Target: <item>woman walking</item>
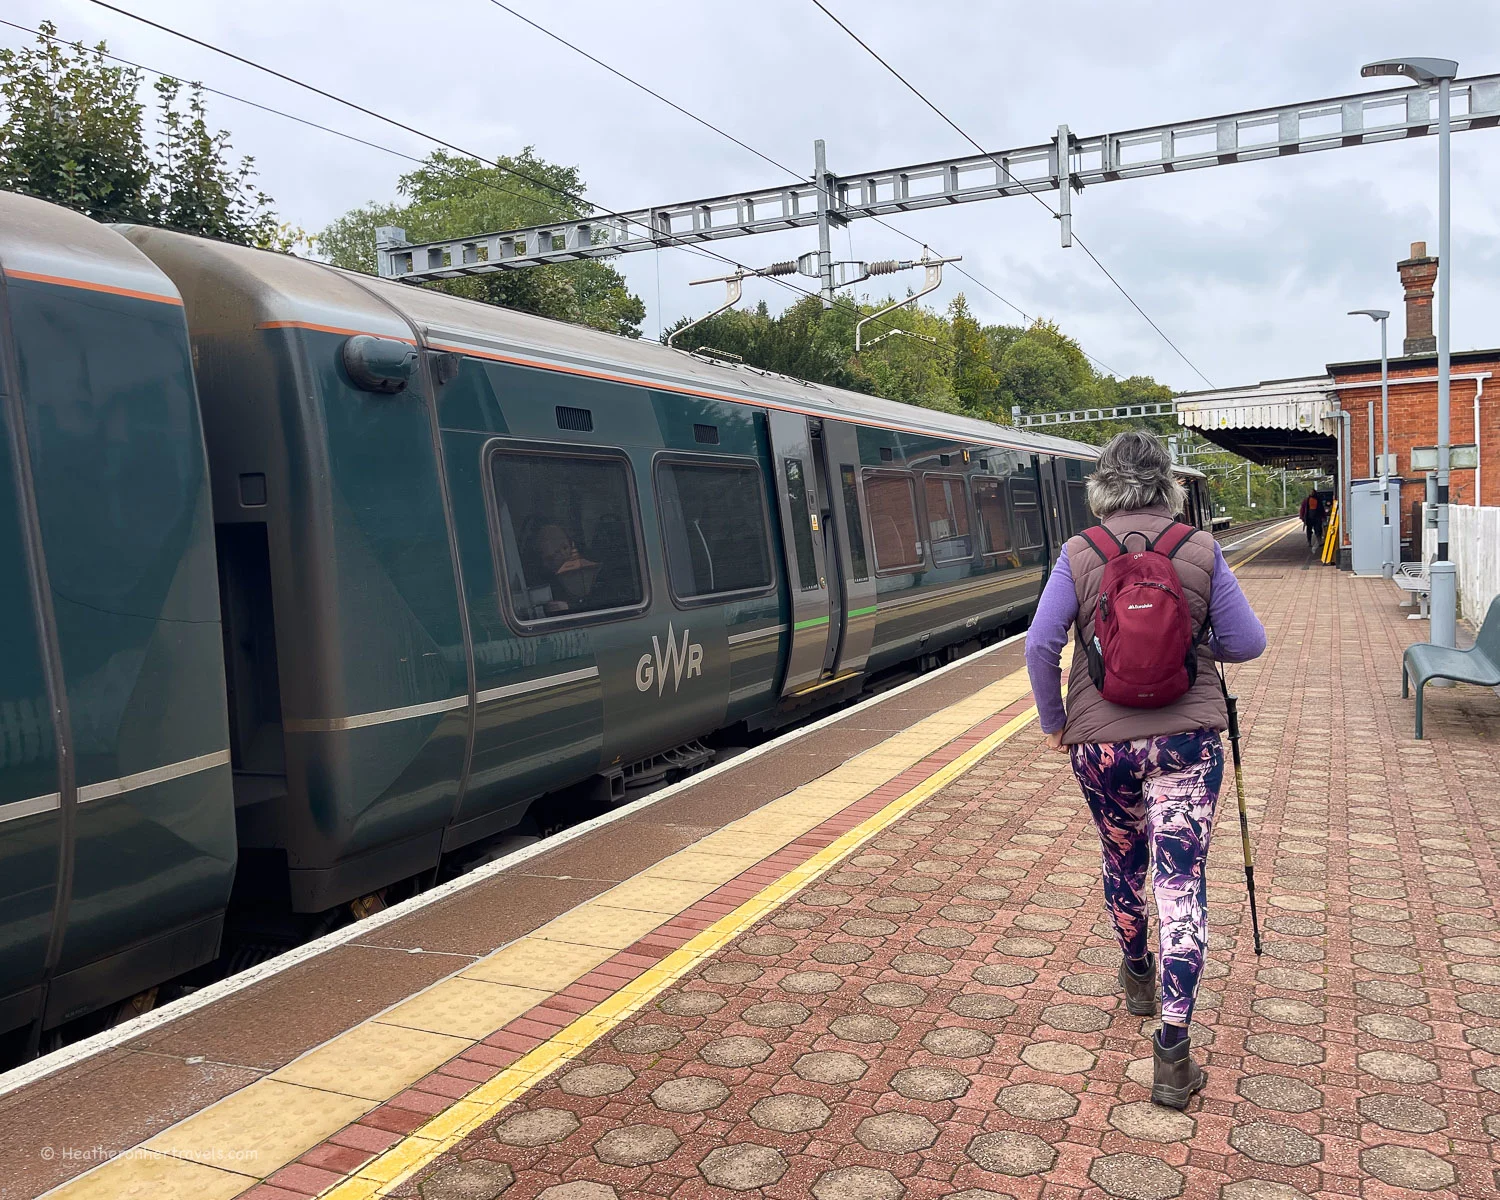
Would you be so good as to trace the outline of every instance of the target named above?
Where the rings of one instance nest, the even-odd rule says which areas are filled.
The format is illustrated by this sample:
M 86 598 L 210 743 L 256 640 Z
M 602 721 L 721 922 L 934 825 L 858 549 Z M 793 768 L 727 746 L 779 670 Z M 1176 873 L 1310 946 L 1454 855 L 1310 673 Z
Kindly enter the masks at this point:
M 1104 526 L 1068 540 L 1049 577 L 1026 641 L 1026 660 L 1047 746 L 1067 753 L 1100 834 L 1105 901 L 1125 957 L 1118 973 L 1129 1013 L 1152 1015 L 1160 983 L 1162 1027 L 1154 1040 L 1153 1101 L 1179 1109 L 1206 1083 L 1206 1073 L 1189 1054 L 1188 1032 L 1207 943 L 1205 864 L 1224 767 L 1221 738 L 1228 719 L 1213 661 L 1243 662 L 1264 652 L 1265 634 L 1212 536 L 1174 522 L 1186 499 L 1164 446 L 1151 434 L 1133 431 L 1117 435 L 1105 448 L 1087 486 L 1089 505 Z M 1144 891 L 1148 862 L 1154 860 L 1153 887 L 1159 921 L 1159 960 L 1150 952 Z M 1066 709 L 1061 697 L 1060 654 L 1070 634 L 1075 638 Z

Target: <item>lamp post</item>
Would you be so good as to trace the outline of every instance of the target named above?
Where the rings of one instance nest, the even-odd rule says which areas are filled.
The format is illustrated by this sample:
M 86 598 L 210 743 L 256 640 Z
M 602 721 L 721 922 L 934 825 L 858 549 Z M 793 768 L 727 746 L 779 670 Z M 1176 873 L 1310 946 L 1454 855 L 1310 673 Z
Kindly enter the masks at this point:
M 1449 334 L 1451 262 L 1450 227 L 1450 85 L 1458 70 L 1457 61 L 1432 58 L 1389 59 L 1362 66 L 1362 77 L 1402 75 L 1428 86 L 1437 83 L 1439 102 L 1439 125 L 1438 376 L 1437 554 L 1429 569 L 1432 643 L 1452 648 L 1456 643 L 1456 568 L 1449 556 L 1450 383 L 1450 357 Z
M 1388 310 L 1365 309 L 1352 311 L 1347 315 L 1364 315 L 1378 323 L 1380 329 L 1381 349 L 1381 410 L 1382 454 L 1379 474 L 1382 494 L 1382 575 L 1388 579 L 1393 577 L 1395 559 L 1390 508 L 1388 463 L 1389 459 L 1388 414 L 1388 372 L 1387 321 L 1390 314 Z

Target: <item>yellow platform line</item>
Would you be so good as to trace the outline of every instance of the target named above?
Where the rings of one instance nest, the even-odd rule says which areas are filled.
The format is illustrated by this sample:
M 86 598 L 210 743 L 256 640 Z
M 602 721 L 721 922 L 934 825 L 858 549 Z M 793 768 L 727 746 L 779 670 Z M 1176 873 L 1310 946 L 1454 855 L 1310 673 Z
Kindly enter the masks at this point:
M 790 896 L 875 835 L 958 778 L 1037 718 L 1033 705 L 806 861 L 769 885 L 523 1057 L 322 1195 L 331 1200 L 364 1200 L 387 1193 L 455 1145 L 566 1062 L 573 1059 L 707 957 L 718 951 Z
M 1279 532 L 1275 532 L 1265 543 L 1233 565 L 1231 570 L 1243 567 L 1251 561 L 1283 540 L 1302 522 L 1298 518 L 1291 518 Z M 1272 531 L 1277 530 L 1274 525 Z

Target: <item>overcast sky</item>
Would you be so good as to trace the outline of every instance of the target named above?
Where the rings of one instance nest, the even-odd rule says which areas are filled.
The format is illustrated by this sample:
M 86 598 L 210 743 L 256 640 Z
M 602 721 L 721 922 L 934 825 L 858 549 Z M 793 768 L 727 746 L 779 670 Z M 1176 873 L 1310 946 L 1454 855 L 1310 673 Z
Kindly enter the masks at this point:
M 1053 0 L 1047 3 L 880 0 L 828 0 L 829 6 L 988 150 L 1045 140 L 1063 122 L 1081 136 L 1361 91 L 1360 63 L 1399 54 L 1457 57 L 1461 76 L 1500 72 L 1500 5 L 1491 0 L 1264 0 L 1253 6 Z M 1093 187 L 1075 198 L 1075 228 L 1134 297 L 1217 387 L 1315 372 L 1326 362 L 1378 355 L 1375 329 L 1348 308 L 1391 308 L 1393 353 L 1402 338 L 1401 295 L 1394 265 L 1420 239 L 1436 254 L 1436 137 L 1432 138 Z M 208 40 L 487 156 L 533 145 L 544 158 L 580 167 L 594 202 L 615 209 L 682 201 L 783 182 L 777 170 L 533 31 L 486 0 L 117 0 L 119 6 Z M 840 174 L 967 153 L 965 142 L 806 0 L 763 0 L 758 4 L 511 0 L 512 6 L 774 158 L 810 174 L 814 138 L 827 140 L 830 168 Z M 890 218 L 1030 314 L 1052 319 L 1120 374 L 1150 374 L 1183 391 L 1205 387 L 1077 248 L 1061 250 L 1055 222 L 1030 198 L 1012 198 Z M 256 163 L 282 217 L 314 231 L 353 205 L 391 198 L 404 161 L 216 98 L 210 115 Z M 51 18 L 62 31 L 162 70 L 268 103 L 420 157 L 431 147 L 402 132 L 82 0 L 9 0 L 6 16 L 23 24 Z M 1500 130 L 1453 136 L 1453 348 L 1500 346 Z M 687 281 L 727 269 L 672 248 L 616 259 L 649 309 L 644 331 L 721 303 L 719 286 L 692 288 Z M 758 266 L 816 248 L 813 229 L 717 243 L 719 251 Z M 864 219 L 835 235 L 836 257 L 911 257 L 913 245 Z M 1018 320 L 995 296 L 950 273 L 937 302 L 962 290 L 984 321 Z M 745 296 L 781 308 L 794 297 L 773 282 L 751 281 Z M 18 46 L 27 36 L 0 26 L 0 45 Z

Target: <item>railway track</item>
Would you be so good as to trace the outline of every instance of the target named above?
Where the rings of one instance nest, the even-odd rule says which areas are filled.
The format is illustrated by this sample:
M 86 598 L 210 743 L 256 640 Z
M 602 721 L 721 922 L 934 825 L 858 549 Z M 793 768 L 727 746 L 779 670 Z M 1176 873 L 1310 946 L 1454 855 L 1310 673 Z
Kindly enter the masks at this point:
M 1216 532 L 1212 535 L 1222 544 L 1227 546 L 1245 538 L 1253 536 L 1260 531 L 1283 523 L 1293 518 L 1289 515 L 1263 518 L 1230 526 Z

